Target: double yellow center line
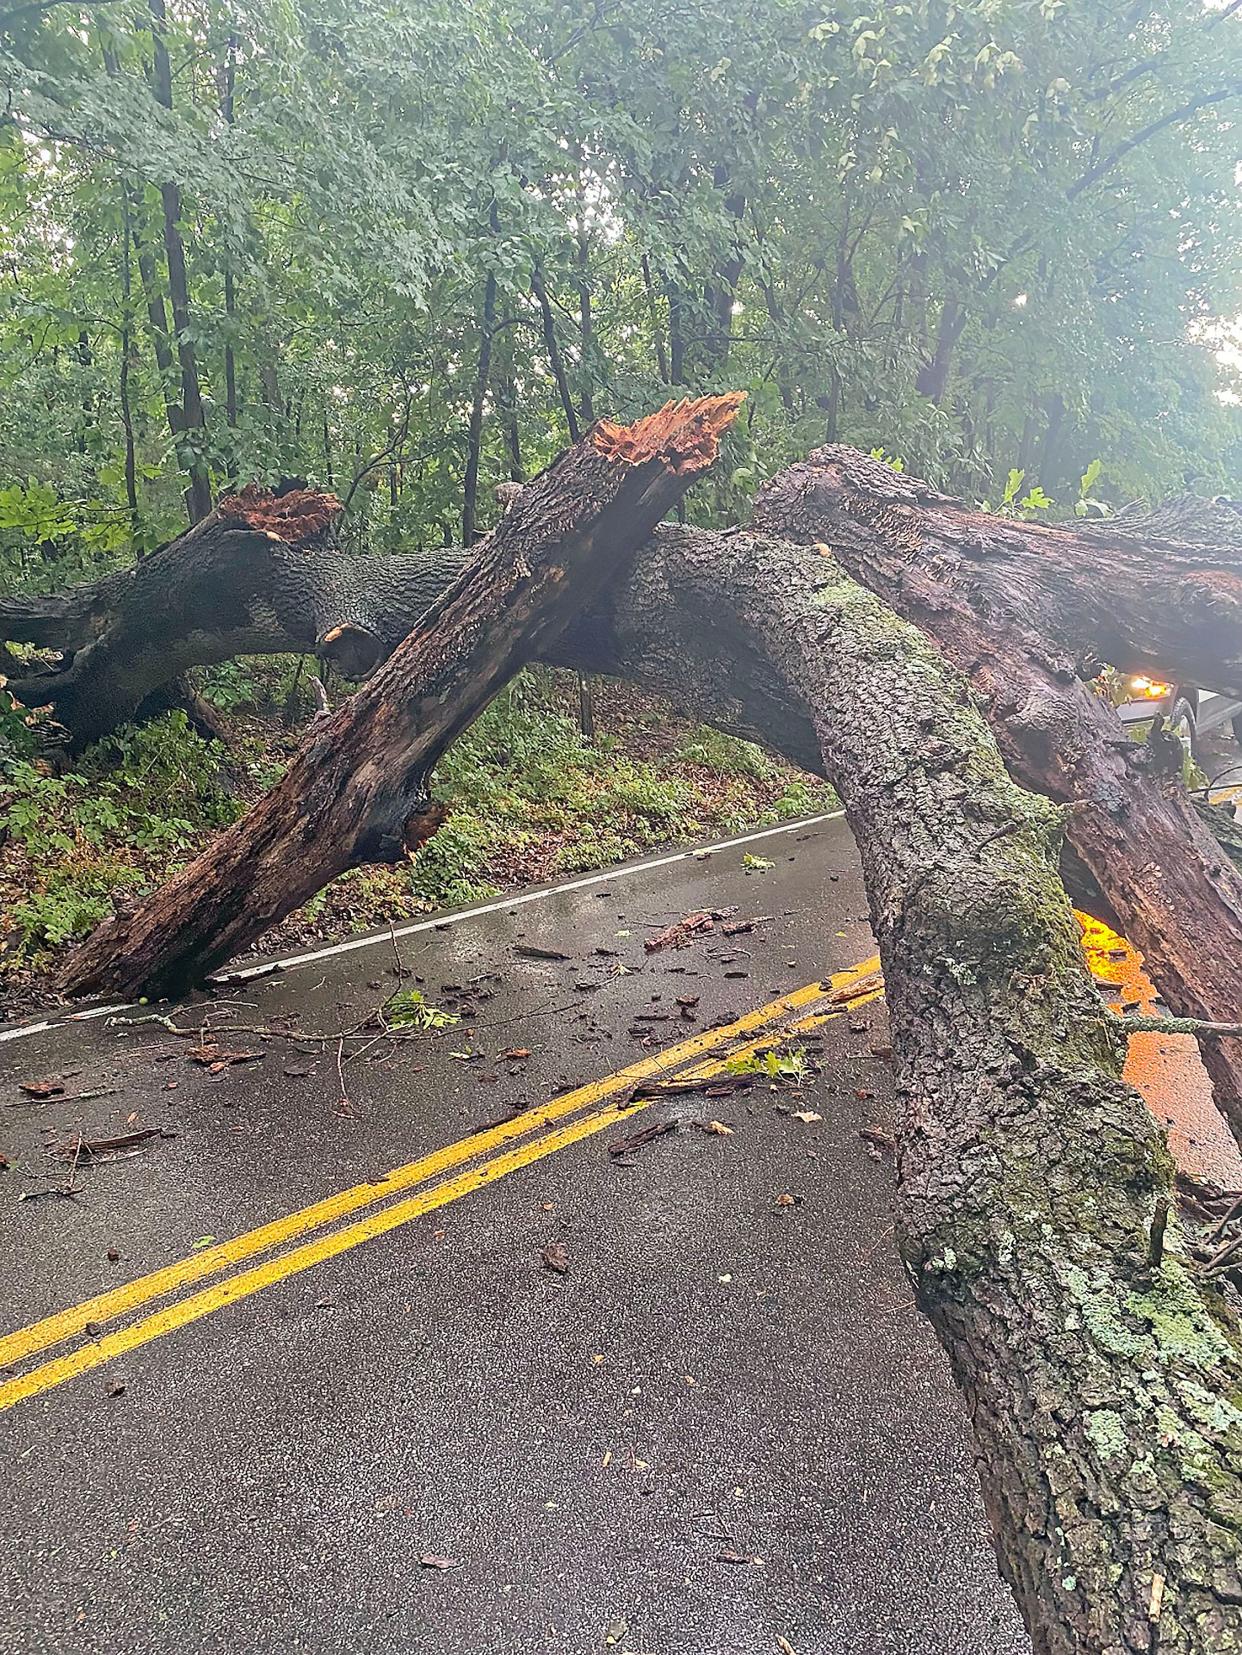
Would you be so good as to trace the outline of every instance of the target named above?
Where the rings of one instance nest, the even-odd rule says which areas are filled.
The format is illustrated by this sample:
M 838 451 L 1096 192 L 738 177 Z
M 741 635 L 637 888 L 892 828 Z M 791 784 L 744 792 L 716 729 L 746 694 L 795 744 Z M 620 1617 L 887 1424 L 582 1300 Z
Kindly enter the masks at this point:
M 394 1170 L 378 1181 L 357 1185 L 223 1243 L 205 1249 L 0 1338 L 0 1370 L 21 1365 L 57 1345 L 88 1335 L 88 1341 L 0 1383 L 0 1411 L 37 1395 L 501 1179 L 515 1171 L 624 1120 L 654 1100 L 630 1096 L 638 1083 L 674 1075 L 707 1078 L 750 1050 L 775 1043 L 841 1014 L 829 995 L 877 971 L 879 961 L 873 960 L 775 999 L 727 1025 L 699 1033 L 673 1047 Z M 223 1278 L 146 1315 L 133 1314 L 212 1277 Z M 727 1055 L 708 1063 L 694 1061 L 723 1048 Z M 857 1005 L 881 992 L 877 986 L 850 1002 Z M 338 1222 L 366 1208 L 377 1209 L 347 1224 Z M 236 1268 L 263 1254 L 273 1255 L 247 1268 Z M 95 1329 L 121 1321 L 115 1331 L 96 1334 Z M 314 1232 L 324 1232 L 293 1247 L 287 1245 Z M 391 1200 L 408 1189 L 418 1193 Z

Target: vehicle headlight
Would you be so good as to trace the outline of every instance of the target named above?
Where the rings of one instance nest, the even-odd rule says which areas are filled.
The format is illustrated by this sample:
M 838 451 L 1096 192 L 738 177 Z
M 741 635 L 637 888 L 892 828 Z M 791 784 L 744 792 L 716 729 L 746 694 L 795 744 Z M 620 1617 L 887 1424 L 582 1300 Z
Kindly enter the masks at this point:
M 1134 675 L 1127 679 L 1127 688 L 1136 699 L 1161 700 L 1170 694 L 1173 688 L 1171 684 L 1142 675 Z

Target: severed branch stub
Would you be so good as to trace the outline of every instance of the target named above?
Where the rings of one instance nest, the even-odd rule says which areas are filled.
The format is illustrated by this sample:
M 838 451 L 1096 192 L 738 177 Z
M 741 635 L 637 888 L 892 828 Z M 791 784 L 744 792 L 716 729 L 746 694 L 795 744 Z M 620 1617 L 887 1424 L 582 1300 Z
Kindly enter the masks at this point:
M 334 714 L 316 722 L 284 777 L 248 814 L 216 838 L 197 858 L 132 913 L 107 920 L 66 962 L 59 985 L 67 993 L 169 994 L 183 989 L 238 952 L 352 865 L 408 857 L 436 831 L 444 812 L 427 795 L 431 772 L 442 753 L 524 663 L 534 657 L 597 591 L 715 457 L 718 442 L 744 398 L 735 393 L 672 404 L 628 427 L 601 421 L 529 486 L 470 563 L 368 683 Z

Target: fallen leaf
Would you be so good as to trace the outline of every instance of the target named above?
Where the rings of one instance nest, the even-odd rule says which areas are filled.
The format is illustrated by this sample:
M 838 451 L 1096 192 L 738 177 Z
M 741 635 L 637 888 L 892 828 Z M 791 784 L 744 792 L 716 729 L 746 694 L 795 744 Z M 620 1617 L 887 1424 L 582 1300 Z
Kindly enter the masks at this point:
M 782 1193 L 776 1199 L 776 1205 L 779 1207 L 791 1207 L 795 1205 L 795 1199 L 790 1193 Z
M 821 1121 L 823 1117 L 820 1113 L 812 1111 L 796 1111 L 792 1113 L 794 1118 L 805 1123 Z
M 701 1129 L 708 1134 L 724 1136 L 733 1135 L 736 1129 L 718 1120 L 712 1119 L 702 1124 Z
M 781 1655 L 796 1655 L 796 1651 L 790 1642 L 782 1635 L 776 1635 L 776 1645 Z
M 192 1242 L 192 1250 L 201 1250 L 215 1243 L 216 1239 L 215 1235 L 205 1235 Z
M 542 1261 L 547 1268 L 556 1273 L 561 1274 L 567 1273 L 569 1266 L 569 1257 L 566 1246 L 561 1241 L 554 1241 L 545 1246 L 541 1254 Z
M 431 1554 L 421 1554 L 418 1559 L 419 1564 L 427 1568 L 438 1570 L 446 1570 L 458 1566 L 458 1560 Z
M 519 957 L 560 962 L 567 961 L 570 956 L 558 950 L 518 943 L 514 945 L 514 953 Z
M 65 1086 L 62 1080 L 57 1077 L 38 1080 L 25 1081 L 19 1082 L 20 1090 L 30 1097 L 40 1099 L 48 1099 L 63 1095 L 65 1091 Z
M 507 1061 L 521 1061 L 529 1058 L 532 1054 L 531 1049 L 527 1048 L 513 1048 L 506 1051 L 502 1054 L 503 1059 Z

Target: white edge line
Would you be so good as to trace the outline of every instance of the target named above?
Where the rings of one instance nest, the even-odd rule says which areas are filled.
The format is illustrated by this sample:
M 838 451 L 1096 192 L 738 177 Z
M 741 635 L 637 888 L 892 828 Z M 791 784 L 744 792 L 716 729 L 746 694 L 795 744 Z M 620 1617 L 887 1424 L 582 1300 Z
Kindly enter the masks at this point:
M 279 958 L 250 967 L 214 974 L 207 980 L 216 985 L 226 985 L 264 976 L 282 976 L 288 971 L 332 957 L 433 930 L 442 929 L 493 913 L 505 912 L 565 892 L 570 892 L 608 883 L 685 860 L 696 859 L 770 837 L 793 832 L 844 817 L 843 809 L 763 829 L 730 839 L 643 861 L 490 902 L 310 951 Z M 86 1022 L 135 1008 L 136 1002 L 97 1007 L 0 1030 L 0 1044 L 79 1022 Z

